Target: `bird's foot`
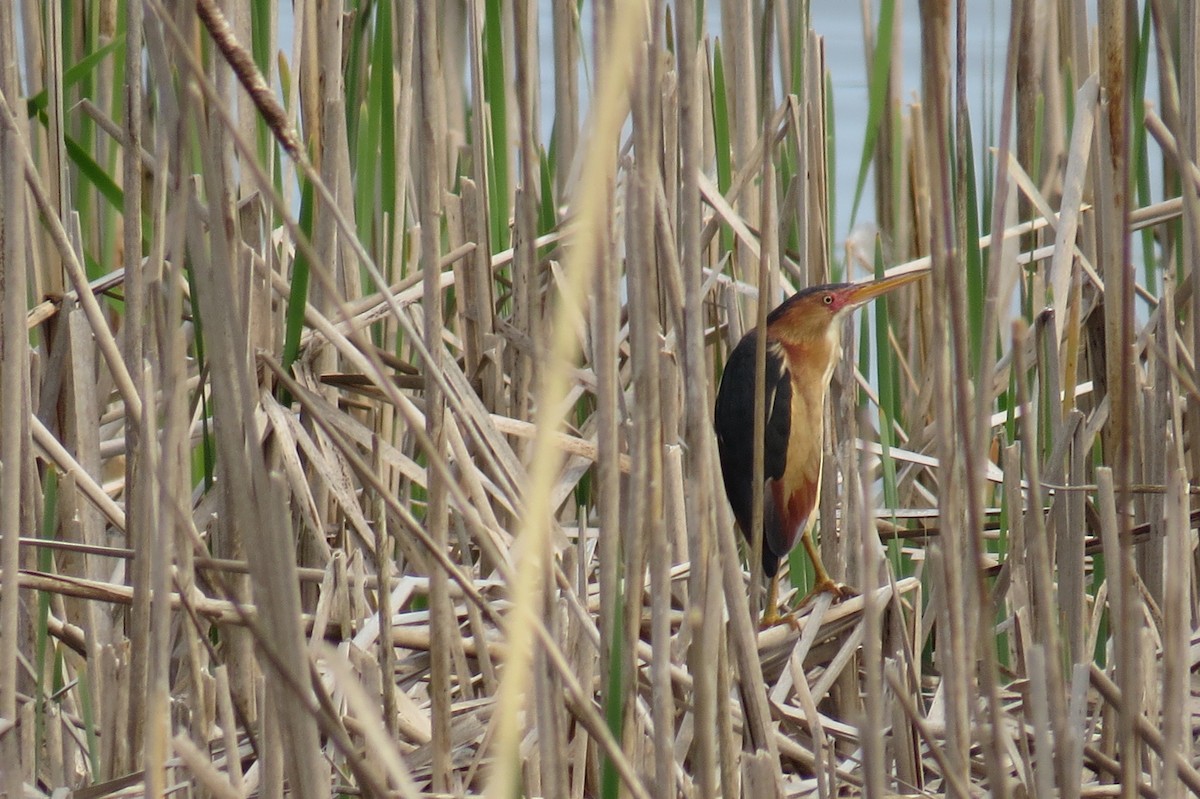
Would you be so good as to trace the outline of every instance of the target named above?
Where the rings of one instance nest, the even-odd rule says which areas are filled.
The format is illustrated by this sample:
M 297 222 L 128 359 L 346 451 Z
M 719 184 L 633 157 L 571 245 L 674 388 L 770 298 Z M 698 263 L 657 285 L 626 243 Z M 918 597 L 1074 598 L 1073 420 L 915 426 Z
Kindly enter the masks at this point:
M 823 593 L 831 595 L 834 602 L 853 597 L 858 595 L 857 590 L 846 584 L 838 582 L 827 576 L 823 579 L 819 579 L 797 607 L 804 607 Z
M 822 594 L 830 594 L 833 603 L 859 595 L 855 588 L 827 577 L 819 580 L 797 605 L 795 609 L 781 612 L 777 605 L 769 605 L 764 610 L 759 626 L 760 631 L 766 630 L 776 626 L 788 625 L 795 629 L 799 629 L 799 621 L 796 614 L 801 609 L 805 608 Z
M 761 632 L 776 626 L 786 625 L 790 626 L 794 629 L 798 629 L 799 625 L 794 613 L 790 611 L 781 614 L 777 606 L 772 605 L 767 607 L 764 611 L 759 626 Z

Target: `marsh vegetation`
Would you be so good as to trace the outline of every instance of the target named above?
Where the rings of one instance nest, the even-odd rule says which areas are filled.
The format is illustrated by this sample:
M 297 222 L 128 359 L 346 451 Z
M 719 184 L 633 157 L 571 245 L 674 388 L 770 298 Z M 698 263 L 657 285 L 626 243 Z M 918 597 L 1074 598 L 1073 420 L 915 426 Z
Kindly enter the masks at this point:
M 292 42 L 281 43 L 275 2 L 106 2 L 0 4 L 0 792 L 12 796 L 409 796 L 1181 796 L 1200 791 L 1194 669 L 1200 658 L 1196 488 L 1200 468 L 1200 297 L 1194 272 L 1200 250 L 1200 12 L 1192 3 L 1013 2 L 993 112 L 973 117 L 964 91 L 966 4 L 920 1 L 920 92 L 901 93 L 898 3 L 866 3 L 867 132 L 852 203 L 878 236 L 834 229 L 830 74 L 805 1 L 722 2 L 719 37 L 702 24 L 702 2 L 296 1 Z M 803 286 L 923 266 L 931 276 L 857 317 L 833 377 L 818 530 L 825 563 L 860 595 L 806 604 L 792 625 L 758 631 L 762 571 L 737 533 L 720 482 L 710 421 L 715 386 L 729 348 L 787 294 Z M 794 603 L 811 579 L 801 555 L 787 564 Z

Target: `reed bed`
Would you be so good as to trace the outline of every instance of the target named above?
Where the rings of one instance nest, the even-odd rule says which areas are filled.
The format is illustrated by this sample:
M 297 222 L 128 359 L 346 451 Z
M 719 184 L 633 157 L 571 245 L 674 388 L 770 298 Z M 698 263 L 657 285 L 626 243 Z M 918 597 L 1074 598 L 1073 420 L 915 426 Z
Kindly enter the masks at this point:
M 920 93 L 902 94 L 899 4 L 863 4 L 871 106 L 853 205 L 878 235 L 835 230 L 830 72 L 806 2 L 721 2 L 719 31 L 698 2 L 294 2 L 293 41 L 282 44 L 276 3 L 0 3 L 0 793 L 7 796 L 379 796 L 712 797 L 953 796 L 1172 797 L 1200 793 L 1195 668 L 1200 659 L 1196 484 L 1200 468 L 1200 296 L 1193 273 L 1200 247 L 1200 12 L 1190 3 L 1014 2 L 989 110 L 973 112 L 966 90 L 968 4 L 920 1 Z M 805 603 L 791 625 L 758 630 L 763 582 L 725 502 L 710 424 L 714 390 L 726 353 L 781 298 L 803 286 L 920 267 L 931 277 L 859 314 L 833 377 L 818 530 L 825 561 L 858 595 Z M 812 578 L 802 556 L 787 564 L 795 605 Z M 542 108 L 553 108 L 553 135 L 542 138 Z

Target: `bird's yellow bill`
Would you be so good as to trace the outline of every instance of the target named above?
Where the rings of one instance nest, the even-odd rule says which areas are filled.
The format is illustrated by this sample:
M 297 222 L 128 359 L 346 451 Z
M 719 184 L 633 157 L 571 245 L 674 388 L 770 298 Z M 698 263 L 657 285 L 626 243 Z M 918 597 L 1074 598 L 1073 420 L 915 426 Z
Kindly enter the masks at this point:
M 911 283 L 923 277 L 928 273 L 929 269 L 922 269 L 854 285 L 849 290 L 849 304 L 855 306 L 860 305 L 904 285 Z

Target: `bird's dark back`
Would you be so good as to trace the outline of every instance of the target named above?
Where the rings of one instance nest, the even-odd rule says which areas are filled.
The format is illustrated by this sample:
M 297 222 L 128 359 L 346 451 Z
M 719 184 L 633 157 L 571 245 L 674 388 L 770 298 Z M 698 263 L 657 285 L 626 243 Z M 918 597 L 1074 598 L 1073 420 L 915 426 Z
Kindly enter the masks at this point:
M 738 523 L 747 540 L 751 540 L 750 527 L 753 515 L 754 415 L 756 330 L 746 334 L 730 354 L 718 389 L 714 412 L 714 424 L 726 493 Z M 790 539 L 780 527 L 780 513 L 776 512 L 769 481 L 782 479 L 786 464 L 792 390 L 790 380 L 781 354 L 769 347 L 767 352 L 765 400 L 768 416 L 765 430 L 764 477 L 768 482 L 763 491 L 764 513 L 763 566 L 768 578 L 777 571 L 780 558 L 787 554 L 786 542 Z

